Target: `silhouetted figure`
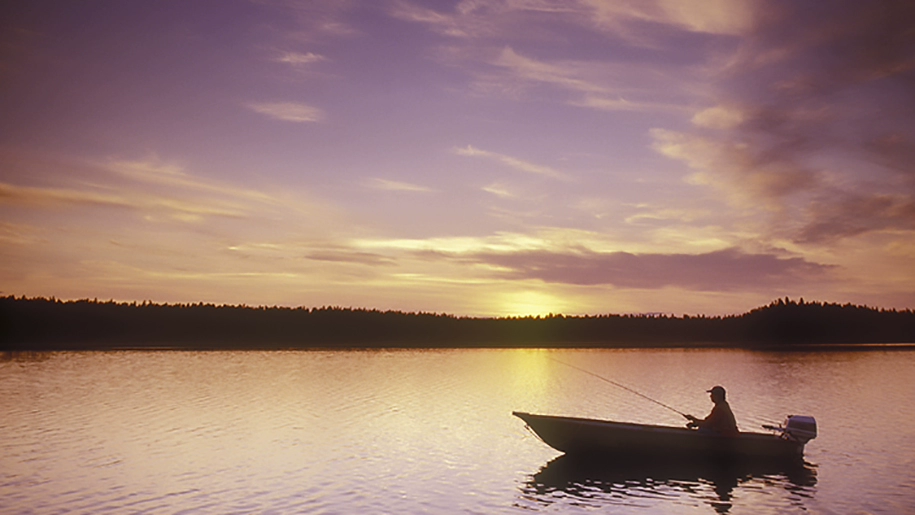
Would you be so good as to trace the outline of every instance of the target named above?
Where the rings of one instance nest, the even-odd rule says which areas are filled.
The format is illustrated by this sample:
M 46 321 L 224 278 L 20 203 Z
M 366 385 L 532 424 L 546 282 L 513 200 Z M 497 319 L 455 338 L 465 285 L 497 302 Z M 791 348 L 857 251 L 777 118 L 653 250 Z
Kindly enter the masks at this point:
M 693 428 L 697 428 L 702 432 L 708 432 L 728 436 L 735 436 L 739 433 L 734 415 L 729 405 L 725 399 L 726 395 L 725 389 L 720 386 L 716 386 L 708 391 L 714 406 L 709 415 L 703 419 L 699 419 L 691 415 L 686 416 L 690 421 L 687 427 Z

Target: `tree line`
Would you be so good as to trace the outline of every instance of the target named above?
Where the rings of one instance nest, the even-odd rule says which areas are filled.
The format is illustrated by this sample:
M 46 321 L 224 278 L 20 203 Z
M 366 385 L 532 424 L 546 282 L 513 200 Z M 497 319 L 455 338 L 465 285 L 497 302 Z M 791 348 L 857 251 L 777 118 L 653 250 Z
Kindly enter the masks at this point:
M 798 301 L 781 299 L 737 316 L 616 315 L 565 316 L 561 315 L 492 318 L 462 317 L 444 314 L 330 307 L 315 308 L 253 307 L 242 305 L 130 303 L 90 300 L 63 301 L 53 298 L 6 297 L 0 297 L 0 351 L 147 349 L 222 349 L 510 347 L 594 347 L 791 346 L 870 343 L 915 343 L 915 313 L 911 310 L 888 310 L 856 305 Z

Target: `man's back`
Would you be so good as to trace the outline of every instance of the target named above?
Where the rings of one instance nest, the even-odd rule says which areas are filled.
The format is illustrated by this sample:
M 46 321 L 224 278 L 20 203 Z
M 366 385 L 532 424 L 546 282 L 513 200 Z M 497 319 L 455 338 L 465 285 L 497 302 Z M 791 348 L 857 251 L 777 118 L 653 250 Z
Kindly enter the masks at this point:
M 737 435 L 739 432 L 737 426 L 735 417 L 729 405 L 726 401 L 723 400 L 715 404 L 710 414 L 702 421 L 698 424 L 700 429 L 712 431 L 719 434 L 730 436 Z

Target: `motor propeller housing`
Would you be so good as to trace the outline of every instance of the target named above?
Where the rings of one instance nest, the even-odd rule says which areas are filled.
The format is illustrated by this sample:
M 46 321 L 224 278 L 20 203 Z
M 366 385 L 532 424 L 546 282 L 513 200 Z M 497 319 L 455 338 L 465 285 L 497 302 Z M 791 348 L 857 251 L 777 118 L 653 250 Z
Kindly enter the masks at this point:
M 811 416 L 789 415 L 783 423 L 779 426 L 763 425 L 763 428 L 782 433 L 782 438 L 797 442 L 803 445 L 817 436 L 817 428 L 815 419 Z
M 817 427 L 815 419 L 811 416 L 792 415 L 787 417 L 784 426 L 783 432 L 787 437 L 800 443 L 805 444 L 810 440 L 816 438 L 817 434 Z

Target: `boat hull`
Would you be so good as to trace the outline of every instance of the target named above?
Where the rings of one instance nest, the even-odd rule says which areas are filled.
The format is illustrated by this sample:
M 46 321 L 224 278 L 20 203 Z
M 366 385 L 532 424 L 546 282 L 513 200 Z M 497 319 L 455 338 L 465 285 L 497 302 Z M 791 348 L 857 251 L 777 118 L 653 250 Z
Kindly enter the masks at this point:
M 514 416 L 520 417 L 539 438 L 552 448 L 570 455 L 588 455 L 597 454 L 712 457 L 763 459 L 797 458 L 803 455 L 804 445 L 772 434 L 745 432 L 735 436 L 722 436 L 679 427 L 638 424 L 570 417 L 540 415 L 513 411 Z

